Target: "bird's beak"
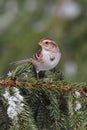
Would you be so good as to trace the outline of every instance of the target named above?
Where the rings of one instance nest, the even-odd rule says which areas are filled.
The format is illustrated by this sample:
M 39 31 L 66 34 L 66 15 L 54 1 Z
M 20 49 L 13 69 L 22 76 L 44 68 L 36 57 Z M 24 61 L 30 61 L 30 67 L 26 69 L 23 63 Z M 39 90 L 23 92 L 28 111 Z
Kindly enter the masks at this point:
M 43 45 L 41 42 L 37 43 L 41 46 Z

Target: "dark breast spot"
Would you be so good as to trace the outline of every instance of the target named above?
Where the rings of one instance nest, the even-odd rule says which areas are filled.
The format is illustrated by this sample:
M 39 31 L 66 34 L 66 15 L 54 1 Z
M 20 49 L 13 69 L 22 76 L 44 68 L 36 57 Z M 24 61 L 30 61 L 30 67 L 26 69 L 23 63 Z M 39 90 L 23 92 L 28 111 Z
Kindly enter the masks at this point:
M 49 59 L 52 61 L 54 61 L 55 57 Z

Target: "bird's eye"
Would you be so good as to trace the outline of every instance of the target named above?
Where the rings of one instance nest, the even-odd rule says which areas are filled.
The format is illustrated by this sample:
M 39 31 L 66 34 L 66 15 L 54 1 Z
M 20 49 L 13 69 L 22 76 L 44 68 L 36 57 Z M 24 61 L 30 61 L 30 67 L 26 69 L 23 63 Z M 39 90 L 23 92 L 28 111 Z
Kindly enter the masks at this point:
M 48 44 L 48 41 L 46 41 L 45 44 Z

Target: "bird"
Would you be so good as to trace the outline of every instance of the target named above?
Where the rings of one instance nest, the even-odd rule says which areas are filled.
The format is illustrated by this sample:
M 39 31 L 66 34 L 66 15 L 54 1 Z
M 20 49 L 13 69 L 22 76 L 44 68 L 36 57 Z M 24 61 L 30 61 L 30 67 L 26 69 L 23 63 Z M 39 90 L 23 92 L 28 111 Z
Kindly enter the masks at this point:
M 28 63 L 28 62 L 32 63 L 32 64 L 34 67 L 37 75 L 37 79 L 39 79 L 39 72 L 42 71 L 47 71 L 52 69 L 58 64 L 61 57 L 61 53 L 58 45 L 53 39 L 49 38 L 42 38 L 38 43 L 41 47 L 41 49 L 36 52 L 31 58 L 26 59 L 13 62 L 10 64 L 17 64 L 15 65 L 19 64 Z

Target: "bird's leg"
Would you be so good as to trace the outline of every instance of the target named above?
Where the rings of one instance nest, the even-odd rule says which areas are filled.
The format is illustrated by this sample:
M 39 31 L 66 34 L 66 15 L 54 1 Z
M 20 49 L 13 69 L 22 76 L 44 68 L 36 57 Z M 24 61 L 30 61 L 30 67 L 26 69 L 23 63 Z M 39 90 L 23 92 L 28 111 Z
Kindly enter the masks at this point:
M 38 77 L 36 77 L 38 81 L 39 79 L 39 71 L 36 71 L 36 75 Z

